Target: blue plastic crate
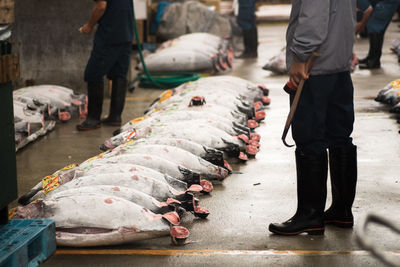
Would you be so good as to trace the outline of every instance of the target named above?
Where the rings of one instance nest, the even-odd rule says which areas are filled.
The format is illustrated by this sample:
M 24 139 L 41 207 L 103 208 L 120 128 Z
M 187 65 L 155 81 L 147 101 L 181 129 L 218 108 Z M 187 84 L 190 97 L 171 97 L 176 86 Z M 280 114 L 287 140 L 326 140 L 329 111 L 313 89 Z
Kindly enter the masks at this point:
M 55 224 L 53 220 L 27 220 L 16 219 L 12 220 L 11 219 L 9 224 L 0 226 L 0 267 L 15 267 L 24 266 L 35 267 L 48 258 L 49 258 L 56 249 Z

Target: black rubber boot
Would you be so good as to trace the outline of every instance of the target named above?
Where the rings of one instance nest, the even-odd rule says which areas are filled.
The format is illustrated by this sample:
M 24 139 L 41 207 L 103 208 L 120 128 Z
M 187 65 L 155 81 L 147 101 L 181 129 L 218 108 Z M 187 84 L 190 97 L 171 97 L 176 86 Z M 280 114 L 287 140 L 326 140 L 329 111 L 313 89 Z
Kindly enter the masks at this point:
M 324 214 L 324 220 L 325 224 L 333 224 L 337 226 L 349 228 L 353 227 L 354 223 L 353 215 L 351 209 L 355 198 L 357 178 L 357 147 L 352 145 L 352 146 L 337 148 L 329 148 L 329 157 L 332 191 L 332 205 Z
M 297 188 L 297 195 L 298 201 L 297 212 L 292 218 L 285 222 L 278 224 L 269 224 L 269 231 L 279 235 L 297 235 L 302 233 L 306 233 L 314 235 L 322 235 L 324 231 L 323 213 L 325 206 L 327 190 L 326 187 L 328 163 L 327 155 L 326 151 L 319 154 L 306 154 L 296 149 Z
M 124 107 L 127 87 L 127 83 L 126 79 L 122 78 L 116 78 L 112 80 L 112 92 L 110 104 L 110 111 L 108 117 L 102 120 L 102 123 L 106 125 L 113 126 L 121 126 L 121 115 Z
M 244 45 L 245 49 L 243 53 L 239 56 L 236 58 L 257 58 L 258 54 L 257 52 L 258 44 L 258 33 L 257 28 L 252 28 L 254 29 L 247 30 L 243 30 L 243 37 Z
M 88 114 L 85 121 L 78 125 L 76 127 L 78 131 L 82 131 L 93 130 L 101 127 L 101 123 L 100 120 L 102 109 L 104 90 L 104 85 L 103 81 L 99 82 L 88 82 L 87 86 L 88 88 Z
M 359 61 L 359 68 L 362 69 L 375 69 L 380 68 L 380 60 L 382 53 L 382 49 L 384 37 L 384 33 L 371 33 L 370 35 L 369 33 L 370 45 L 369 52 L 366 61 Z
M 371 57 L 371 47 L 373 47 L 373 46 L 372 42 L 373 38 L 369 38 L 369 51 L 366 57 L 362 59 L 359 59 L 359 64 L 366 64 Z

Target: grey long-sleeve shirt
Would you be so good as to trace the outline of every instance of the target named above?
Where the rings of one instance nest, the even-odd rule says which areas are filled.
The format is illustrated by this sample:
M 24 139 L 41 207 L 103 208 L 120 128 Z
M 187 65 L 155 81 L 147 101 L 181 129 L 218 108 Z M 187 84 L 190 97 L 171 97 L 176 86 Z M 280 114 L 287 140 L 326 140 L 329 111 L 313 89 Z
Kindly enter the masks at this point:
M 299 62 L 306 62 L 312 52 L 317 52 L 321 54 L 321 57 L 317 59 L 311 71 L 311 75 L 318 75 L 336 73 L 349 70 L 352 56 L 352 52 L 354 40 L 354 29 L 356 21 L 356 0 L 292 0 L 292 7 L 289 24 L 286 35 L 287 45 L 286 51 L 287 57 L 287 67 L 289 71 L 292 61 Z

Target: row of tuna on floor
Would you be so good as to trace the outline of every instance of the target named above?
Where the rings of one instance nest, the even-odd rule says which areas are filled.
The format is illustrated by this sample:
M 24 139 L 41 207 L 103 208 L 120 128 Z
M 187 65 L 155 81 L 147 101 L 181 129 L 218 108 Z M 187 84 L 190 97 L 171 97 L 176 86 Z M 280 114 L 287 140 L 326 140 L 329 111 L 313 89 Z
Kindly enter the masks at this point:
M 49 85 L 42 85 L 38 86 L 32 86 L 23 88 L 13 91 L 13 105 L 14 117 L 15 141 L 16 151 L 17 151 L 46 133 L 54 129 L 57 120 L 64 122 L 68 121 L 71 117 L 79 115 L 85 116 L 87 109 L 87 97 L 82 94 L 76 94 L 70 89 L 61 86 Z
M 400 79 L 392 81 L 388 84 L 380 91 L 375 99 L 375 101 L 385 104 L 390 107 L 389 111 L 396 114 L 397 122 L 400 123 Z
M 143 117 L 134 119 L 120 128 L 113 137 L 105 141 L 100 147 L 107 151 L 89 159 L 80 164 L 68 166 L 45 178 L 29 192 L 19 199 L 20 206 L 9 216 L 20 218 L 45 218 L 54 219 L 56 223 L 56 234 L 58 245 L 69 246 L 89 246 L 112 245 L 170 235 L 174 244 L 183 244 L 190 233 L 186 228 L 179 226 L 181 216 L 187 211 L 200 218 L 207 218 L 209 211 L 199 205 L 199 195 L 211 193 L 214 184 L 222 182 L 232 171 L 227 160 L 243 162 L 256 155 L 260 146 L 260 136 L 253 131 L 266 116 L 265 108 L 270 102 L 267 88 L 236 77 L 228 76 L 218 76 L 198 80 L 164 92 L 151 105 Z

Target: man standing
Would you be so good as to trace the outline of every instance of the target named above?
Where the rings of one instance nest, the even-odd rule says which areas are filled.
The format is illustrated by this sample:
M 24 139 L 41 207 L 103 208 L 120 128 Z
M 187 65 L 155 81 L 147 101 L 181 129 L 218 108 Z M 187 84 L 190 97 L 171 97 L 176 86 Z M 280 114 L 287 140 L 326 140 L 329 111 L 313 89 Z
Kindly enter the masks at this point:
M 372 69 L 381 68 L 380 59 L 382 54 L 382 50 L 384 39 L 384 35 L 387 28 L 391 21 L 393 16 L 397 9 L 400 3 L 400 0 L 357 0 L 359 8 L 363 11 L 363 17 L 361 21 L 356 25 L 356 33 L 366 28 L 368 33 L 369 41 L 369 51 L 367 56 L 363 59 L 359 60 L 360 66 L 359 64 L 360 69 Z
M 356 0 L 293 0 L 290 21 L 287 31 L 287 64 L 289 71 L 290 81 L 296 88 L 301 79 L 306 79 L 297 109 L 293 119 L 292 134 L 296 144 L 297 193 L 298 203 L 297 210 L 294 216 L 286 222 L 275 224 L 270 224 L 269 230 L 275 234 L 288 235 L 295 235 L 305 232 L 311 234 L 324 234 L 325 224 L 331 223 L 343 227 L 353 227 L 353 216 L 351 210 L 355 195 L 357 171 L 356 147 L 352 143 L 351 135 L 353 128 L 354 117 L 353 96 L 353 86 L 349 70 L 352 57 L 356 9 Z M 327 191 L 326 187 L 328 164 L 327 148 L 329 152 L 329 160 L 333 199 L 331 207 L 324 213 Z M 306 69 L 306 61 L 314 51 L 322 55 L 316 60 L 309 76 Z M 290 97 L 291 104 L 294 98 L 293 93 Z
M 98 25 L 90 58 L 85 69 L 84 78 L 87 83 L 88 93 L 88 114 L 86 120 L 77 126 L 78 131 L 83 131 L 95 129 L 100 127 L 101 123 L 118 126 L 121 125 L 121 114 L 124 107 L 127 83 L 126 78 L 130 62 L 131 48 L 133 37 L 133 0 L 96 0 L 88 23 L 82 26 L 79 30 L 85 34 L 91 34 L 96 24 Z M 103 79 L 105 75 L 112 81 L 112 92 L 109 116 L 100 122 L 102 109 L 104 89 L 104 84 Z
M 243 33 L 243 40 L 245 51 L 237 58 L 257 58 L 258 54 L 257 52 L 258 44 L 258 34 L 255 15 L 255 5 L 257 0 L 238 0 L 239 6 L 237 21 Z

